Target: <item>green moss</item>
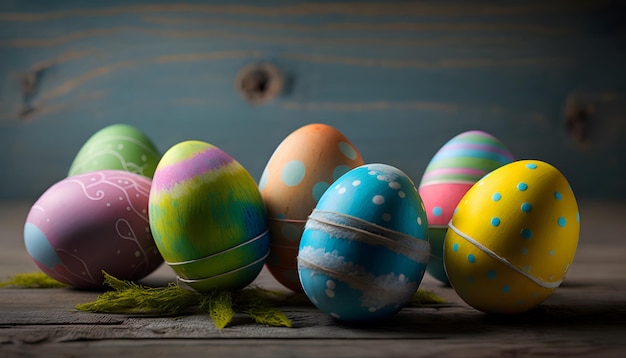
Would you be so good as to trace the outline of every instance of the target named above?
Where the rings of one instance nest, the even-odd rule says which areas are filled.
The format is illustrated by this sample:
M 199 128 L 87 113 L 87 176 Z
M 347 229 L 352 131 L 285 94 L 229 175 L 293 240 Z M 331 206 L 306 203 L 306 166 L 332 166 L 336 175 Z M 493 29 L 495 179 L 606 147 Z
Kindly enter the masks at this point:
M 131 282 L 118 279 L 104 272 L 105 283 L 114 290 L 101 294 L 94 302 L 75 305 L 78 310 L 103 313 L 132 314 L 176 314 L 197 305 L 203 312 L 207 312 L 218 328 L 223 329 L 230 323 L 236 313 L 243 313 L 248 315 L 258 323 L 273 326 L 291 327 L 291 322 L 285 314 L 276 308 L 279 295 L 259 288 L 253 287 L 237 291 L 215 290 L 201 294 L 187 290 L 171 282 L 167 287 L 150 288 Z
M 180 312 L 191 306 L 197 305 L 199 301 L 199 296 L 172 283 L 165 287 L 152 288 L 139 285 L 129 281 L 120 280 L 104 272 L 105 283 L 115 290 L 106 292 L 101 295 L 93 302 L 77 305 L 76 308 L 80 310 L 87 311 L 105 313 L 118 313 L 133 314 L 148 313 L 175 314 Z
M 426 305 L 431 304 L 442 304 L 447 302 L 443 298 L 437 295 L 433 292 L 428 290 L 420 290 L 422 289 L 416 291 L 409 303 L 408 306 L 413 306 L 413 307 Z
M 254 319 L 257 323 L 272 326 L 277 326 L 292 327 L 291 322 L 282 311 L 276 308 L 276 307 L 285 296 L 265 290 L 257 288 L 251 288 L 240 291 L 240 293 L 235 299 L 235 307 L 242 312 L 247 314 Z
M 6 281 L 0 283 L 0 288 L 4 287 L 25 288 L 59 288 L 66 287 L 66 285 L 60 282 L 55 280 L 42 272 L 35 272 L 29 273 L 17 274 L 13 276 Z
M 233 306 L 233 300 L 232 293 L 228 291 L 219 291 L 215 290 L 205 294 L 204 294 L 200 303 L 200 307 L 203 311 L 207 312 L 216 325 L 220 330 L 226 327 L 232 320 L 235 314 L 235 310 Z
M 278 327 L 292 327 L 291 320 L 278 308 L 282 307 L 310 305 L 309 301 L 304 294 L 275 292 L 252 286 L 238 291 L 215 290 L 201 294 L 181 287 L 174 283 L 170 283 L 165 287 L 146 287 L 130 281 L 120 280 L 104 272 L 105 284 L 111 287 L 111 291 L 103 292 L 95 301 L 76 305 L 76 309 L 83 311 L 120 314 L 155 314 L 174 315 L 195 307 L 208 314 L 218 329 L 223 329 L 229 325 L 236 313 L 246 314 L 259 324 Z M 40 272 L 15 275 L 6 282 L 0 282 L 0 287 L 37 288 L 58 288 L 67 286 Z M 444 299 L 427 290 L 418 290 L 407 306 L 419 306 L 445 303 Z

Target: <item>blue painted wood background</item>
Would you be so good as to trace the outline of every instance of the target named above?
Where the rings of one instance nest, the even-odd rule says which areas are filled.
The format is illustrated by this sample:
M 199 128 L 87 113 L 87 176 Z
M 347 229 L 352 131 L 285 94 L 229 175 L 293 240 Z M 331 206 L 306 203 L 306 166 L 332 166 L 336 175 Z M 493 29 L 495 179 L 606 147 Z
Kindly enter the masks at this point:
M 353 141 L 367 162 L 382 162 L 398 166 L 418 182 L 430 158 L 446 140 L 468 129 L 483 129 L 499 137 L 518 158 L 535 158 L 550 162 L 566 175 L 579 198 L 626 198 L 626 8 L 621 1 L 411 1 L 398 2 L 322 1 L 149 1 L 3 0 L 0 4 L 0 199 L 36 199 L 44 190 L 65 176 L 75 154 L 90 134 L 111 123 L 133 124 L 149 135 L 163 152 L 177 142 L 196 138 L 217 145 L 238 159 L 257 179 L 275 147 L 287 134 L 309 122 L 331 123 Z M 270 102 L 252 106 L 239 95 L 233 84 L 238 71 L 246 65 L 267 62 L 279 67 L 288 82 L 285 90 Z M 584 124 L 585 140 L 577 140 L 566 131 L 566 114 Z

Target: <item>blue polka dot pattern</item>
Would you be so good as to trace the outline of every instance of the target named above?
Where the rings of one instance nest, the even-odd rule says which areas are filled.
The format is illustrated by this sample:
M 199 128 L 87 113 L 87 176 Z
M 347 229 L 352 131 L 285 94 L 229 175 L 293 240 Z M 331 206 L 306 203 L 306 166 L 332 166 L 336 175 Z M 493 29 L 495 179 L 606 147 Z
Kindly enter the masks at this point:
M 491 219 L 491 225 L 495 227 L 496 227 L 500 225 L 501 221 L 498 217 L 495 217 Z
M 456 244 L 453 244 L 453 251 L 456 252 L 458 251 L 459 244 L 458 243 L 454 243 Z
M 299 184 L 304 178 L 306 173 L 306 169 L 304 164 L 298 160 L 294 160 L 285 164 L 281 172 L 281 178 L 284 183 L 288 186 L 295 186 Z
M 318 182 L 313 186 L 312 190 L 312 194 L 316 202 L 317 201 L 318 201 L 328 188 L 330 184 L 326 182 Z
M 522 312 L 533 307 L 551 294 L 547 291 L 559 286 L 562 272 L 566 272 L 575 248 L 578 223 L 577 206 L 564 178 L 549 164 L 538 161 L 521 161 L 510 165 L 513 169 L 506 171 L 506 167 L 493 171 L 490 177 L 483 180 L 483 184 L 472 188 L 458 205 L 459 213 L 452 218 L 446 239 L 452 239 L 444 254 L 446 269 L 450 282 L 464 300 L 477 309 L 493 313 Z M 469 275 L 476 280 L 471 286 L 467 281 Z M 538 296 L 531 296 L 538 291 Z
M 441 207 L 434 207 L 432 210 L 433 215 L 436 216 L 441 216 L 443 212 Z
M 355 149 L 349 144 L 345 142 L 341 141 L 338 144 L 340 152 L 349 159 L 354 161 L 357 157 L 357 153 Z

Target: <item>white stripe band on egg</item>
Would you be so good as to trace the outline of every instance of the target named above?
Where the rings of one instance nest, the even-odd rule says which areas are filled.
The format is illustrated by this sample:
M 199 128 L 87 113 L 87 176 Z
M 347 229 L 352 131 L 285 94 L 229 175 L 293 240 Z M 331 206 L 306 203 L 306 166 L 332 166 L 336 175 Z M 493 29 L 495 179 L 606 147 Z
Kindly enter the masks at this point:
M 403 233 L 388 229 L 352 216 L 331 212 L 318 210 L 314 210 L 308 219 L 305 229 L 317 230 L 326 232 L 336 237 L 363 242 L 372 245 L 380 245 L 390 250 L 406 256 L 417 262 L 427 264 L 430 254 L 430 242 L 413 237 Z
M 237 245 L 227 249 L 221 251 L 201 258 L 180 262 L 169 262 L 165 261 L 166 264 L 170 266 L 184 265 L 186 264 L 195 263 L 212 258 L 237 249 L 251 243 L 264 237 L 269 233 L 269 229 L 261 234 L 249 240 Z M 269 247 L 268 250 L 269 253 Z
M 324 267 L 302 257 L 298 256 L 298 266 L 304 268 L 314 270 L 322 273 L 333 279 L 342 281 L 352 288 L 365 292 L 374 290 L 375 291 L 369 294 L 374 294 L 389 301 L 401 303 L 405 301 L 408 292 L 411 292 L 410 296 L 414 290 L 407 290 L 407 286 L 410 285 L 415 286 L 415 290 L 418 288 L 419 284 L 418 282 L 407 281 L 401 286 L 394 287 L 386 286 L 384 290 L 380 290 L 378 287 L 374 286 L 371 280 L 371 275 L 359 274 L 352 272 L 348 274 L 346 273 Z
M 303 267 L 308 269 L 312 269 L 323 273 L 333 279 L 337 279 L 346 282 L 349 286 L 363 291 L 371 287 L 371 283 L 367 281 L 367 277 L 365 276 L 362 277 L 354 273 L 348 274 L 319 265 L 300 256 L 297 257 L 298 266 Z
M 218 278 L 244 270 L 254 266 L 266 260 L 269 255 L 269 252 L 262 257 L 244 266 L 210 277 L 197 279 L 189 279 L 183 278 L 179 276 L 176 277 L 177 281 L 187 283 L 199 283 L 206 282 L 210 280 Z
M 544 288 L 549 289 L 553 289 L 559 287 L 563 280 L 552 282 L 548 282 L 534 276 L 525 271 L 507 260 L 480 243 L 461 231 L 452 224 L 452 220 L 447 226 L 457 234 L 486 254 L 500 262 L 509 268 L 517 272 L 530 280 L 536 284 Z

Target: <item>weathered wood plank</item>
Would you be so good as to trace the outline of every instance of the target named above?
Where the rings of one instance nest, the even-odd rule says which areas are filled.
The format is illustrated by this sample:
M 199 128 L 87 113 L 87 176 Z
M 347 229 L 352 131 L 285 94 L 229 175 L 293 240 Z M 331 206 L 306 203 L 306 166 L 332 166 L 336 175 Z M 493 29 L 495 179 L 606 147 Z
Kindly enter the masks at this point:
M 181 354 L 226 356 L 231 357 L 285 357 L 319 357 L 323 354 L 334 357 L 436 357 L 440 356 L 453 357 L 465 357 L 469 356 L 492 357 L 514 356 L 519 357 L 550 357 L 554 356 L 583 357 L 595 356 L 610 357 L 620 357 L 623 352 L 614 347 L 607 347 L 601 341 L 596 343 L 568 341 L 557 344 L 550 342 L 511 339 L 495 345 L 486 345 L 472 337 L 457 341 L 439 340 L 356 340 L 347 345 L 345 340 L 305 340 L 296 339 L 287 341 L 266 339 L 261 340 L 249 339 L 244 344 L 236 340 L 178 340 L 158 341 L 148 340 L 140 342 L 125 340 L 110 341 L 105 344 L 101 342 L 75 342 L 62 345 L 47 345 L 25 346 L 19 350 L 3 350 L 7 357 L 36 357 L 45 353 L 46 357 L 65 357 L 69 354 L 75 357 L 108 357 L 117 355 L 150 356 L 168 356 Z
M 368 162 L 384 162 L 398 166 L 418 181 L 431 156 L 446 140 L 466 129 L 487 129 L 505 142 L 517 157 L 544 159 L 563 171 L 580 197 L 626 198 L 621 186 L 626 174 L 622 164 L 625 158 L 626 73 L 620 70 L 626 58 L 623 5 L 613 1 L 535 1 L 522 4 L 515 3 L 454 1 L 441 4 L 430 2 L 263 2 L 234 1 L 228 4 L 195 0 L 184 3 L 115 0 L 79 4 L 67 0 L 48 3 L 29 1 L 0 3 L 0 141 L 5 149 L 0 152 L 0 198 L 34 199 L 65 174 L 77 150 L 92 133 L 110 123 L 123 122 L 135 125 L 152 137 L 162 151 L 185 139 L 202 139 L 220 147 L 236 157 L 257 179 L 275 147 L 290 132 L 309 122 L 325 122 L 337 127 L 354 142 Z M 249 63 L 272 62 L 283 72 L 288 82 L 284 93 L 263 106 L 249 106 L 232 86 L 238 71 Z M 566 133 L 565 106 L 570 103 L 576 128 L 583 128 L 585 139 L 579 143 Z M 602 186 L 588 173 L 599 173 L 604 181 Z
M 623 203 L 581 202 L 582 231 L 578 254 L 563 286 L 538 309 L 518 317 L 499 317 L 482 314 L 463 303 L 451 288 L 443 286 L 427 275 L 420 288 L 431 290 L 448 300 L 448 304 L 406 308 L 388 320 L 369 325 L 348 325 L 337 322 L 308 304 L 281 307 L 293 323 L 293 328 L 267 327 L 255 324 L 249 317 L 238 314 L 230 325 L 221 331 L 214 326 L 207 314 L 194 310 L 175 316 L 141 316 L 85 313 L 74 309 L 75 304 L 93 301 L 99 293 L 65 289 L 0 289 L 0 356 L 5 357 L 29 357 L 45 355 L 50 357 L 75 356 L 97 357 L 123 353 L 141 356 L 206 353 L 236 357 L 253 355 L 258 357 L 293 356 L 424 356 L 552 356 L 556 355 L 621 357 L 626 350 L 626 284 L 624 255 L 626 243 L 619 234 L 626 228 L 626 207 Z M 13 256 L 16 266 L 0 265 L 0 277 L 4 278 L 29 265 L 29 258 L 22 255 L 21 232 L 28 203 L 0 203 L 0 263 Z M 164 285 L 174 278 L 169 268 L 163 267 L 143 281 L 150 285 Z M 268 289 L 285 290 L 264 270 L 254 284 Z
M 2 292 L 3 314 L 0 323 L 3 328 L 2 335 L 17 338 L 28 332 L 49 331 L 51 341 L 70 341 L 88 339 L 145 338 L 316 338 L 322 339 L 345 338 L 363 339 L 368 338 L 408 339 L 443 338 L 459 334 L 496 332 L 521 334 L 526 330 L 540 327 L 545 330 L 547 335 L 588 335 L 597 330 L 614 334 L 626 331 L 626 304 L 622 297 L 607 300 L 608 295 L 614 296 L 616 292 L 605 292 L 609 285 L 602 281 L 596 286 L 584 284 L 562 287 L 560 292 L 536 310 L 517 317 L 502 317 L 485 315 L 467 306 L 456 298 L 449 304 L 406 308 L 388 320 L 371 324 L 352 325 L 340 323 L 309 305 L 281 307 L 287 316 L 293 320 L 294 328 L 268 327 L 260 326 L 241 314 L 224 330 L 218 330 L 206 314 L 196 311 L 170 317 L 100 314 L 92 314 L 74 310 L 72 306 L 90 299 L 91 294 L 72 295 L 65 289 L 54 289 L 44 294 L 41 290 L 31 289 L 18 293 Z M 452 289 L 435 287 L 438 292 Z M 14 308 L 19 301 L 22 308 Z

